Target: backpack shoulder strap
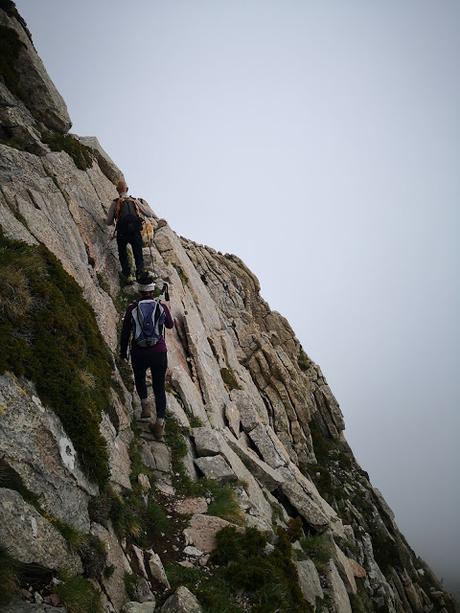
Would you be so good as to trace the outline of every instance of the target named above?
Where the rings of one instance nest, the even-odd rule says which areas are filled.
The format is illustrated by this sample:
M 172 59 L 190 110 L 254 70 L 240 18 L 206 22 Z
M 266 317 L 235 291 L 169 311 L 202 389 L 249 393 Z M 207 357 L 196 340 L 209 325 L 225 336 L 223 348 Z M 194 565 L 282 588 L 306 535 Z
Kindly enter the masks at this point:
M 139 206 L 139 204 L 138 199 L 133 197 L 132 199 L 133 205 L 135 209 L 136 215 L 143 220 L 144 216 Z

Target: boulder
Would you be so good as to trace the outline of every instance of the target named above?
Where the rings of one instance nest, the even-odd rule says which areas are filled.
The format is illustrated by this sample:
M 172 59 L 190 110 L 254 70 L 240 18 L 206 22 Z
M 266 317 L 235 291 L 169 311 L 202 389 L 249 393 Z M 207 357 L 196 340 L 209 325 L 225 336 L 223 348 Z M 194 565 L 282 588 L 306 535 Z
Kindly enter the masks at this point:
M 227 482 L 236 481 L 237 479 L 236 475 L 225 460 L 221 454 L 216 456 L 212 456 L 197 458 L 195 459 L 195 463 L 206 478 L 215 479 L 223 483 Z
M 260 396 L 255 394 L 251 395 L 247 391 L 241 390 L 232 390 L 230 394 L 231 400 L 235 403 L 238 410 L 242 426 L 245 432 L 249 432 L 254 428 L 261 423 L 267 423 L 266 411 L 263 410 Z
M 213 429 L 208 427 L 199 427 L 193 428 L 192 432 L 194 439 L 196 450 L 198 456 L 214 456 L 220 454 L 220 448 L 218 440 Z
M 153 470 L 167 473 L 171 473 L 171 453 L 169 448 L 165 443 L 157 441 L 148 441 L 142 440 L 140 451 L 142 462 L 149 468 Z
M 155 598 L 151 589 L 150 583 L 143 577 L 136 577 L 136 581 L 132 587 L 133 592 L 132 595 L 136 600 L 136 602 L 145 603 L 155 601 Z
M 282 478 L 275 469 L 274 469 L 258 457 L 256 453 L 251 448 L 246 448 L 237 440 L 232 437 L 228 436 L 227 441 L 232 450 L 233 450 L 258 481 L 270 491 L 272 491 L 279 487 L 283 482 Z
M 289 455 L 284 446 L 270 427 L 262 424 L 259 424 L 248 433 L 250 437 L 265 462 L 275 469 L 281 467 L 286 466 L 290 460 Z
M 161 609 L 161 613 L 201 613 L 202 609 L 196 597 L 184 586 L 180 586 L 173 595 L 168 598 Z
M 4 488 L 0 488 L 0 542 L 6 549 L 11 556 L 20 562 L 27 564 L 33 564 L 50 570 L 63 571 L 73 574 L 80 574 L 82 570 L 81 561 L 77 554 L 70 551 L 64 538 L 57 529 L 40 515 L 31 505 L 24 501 L 18 492 Z
M 170 589 L 170 585 L 163 565 L 159 555 L 151 550 L 147 553 L 149 553 L 149 567 L 153 578 L 163 585 L 168 589 Z
M 216 545 L 215 535 L 223 528 L 235 525 L 223 519 L 218 517 L 200 514 L 196 514 L 192 518 L 188 527 L 183 531 L 187 544 L 195 547 L 199 550 L 205 553 L 210 553 L 215 549 Z

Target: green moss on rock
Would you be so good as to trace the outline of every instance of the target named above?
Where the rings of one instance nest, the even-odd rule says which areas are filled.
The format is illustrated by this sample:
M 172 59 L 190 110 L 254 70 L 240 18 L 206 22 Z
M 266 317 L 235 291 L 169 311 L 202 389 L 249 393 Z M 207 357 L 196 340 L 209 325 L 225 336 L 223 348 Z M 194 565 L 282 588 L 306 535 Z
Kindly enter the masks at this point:
M 83 144 L 75 137 L 69 134 L 62 134 L 50 131 L 47 131 L 42 134 L 42 141 L 47 144 L 52 151 L 64 151 L 72 158 L 76 166 L 81 170 L 86 170 L 92 166 L 94 159 L 94 154 L 91 148 Z
M 103 609 L 101 603 L 99 593 L 91 582 L 80 576 L 69 579 L 57 586 L 56 591 L 69 613 L 102 613 Z
M 278 534 L 273 551 L 267 552 L 265 548 L 268 542 L 267 535 L 253 528 L 240 532 L 230 526 L 222 530 L 216 535 L 217 547 L 211 556 L 211 571 L 206 573 L 198 569 L 184 569 L 178 565 L 169 565 L 166 570 L 173 589 L 179 585 L 186 585 L 196 594 L 206 612 L 222 612 L 231 613 L 244 610 L 262 613 L 277 612 L 288 613 L 307 612 L 312 610 L 302 597 L 298 581 L 297 571 L 293 562 L 291 545 L 287 534 L 281 530 Z
M 0 373 L 10 370 L 17 375 L 25 377 L 33 382 L 42 401 L 55 411 L 72 441 L 87 475 L 101 485 L 107 481 L 109 474 L 106 444 L 99 430 L 102 412 L 110 404 L 111 360 L 110 353 L 98 329 L 94 313 L 84 299 L 80 288 L 73 278 L 65 272 L 60 262 L 43 246 L 29 246 L 23 243 L 9 240 L 0 234 L 0 256 L 2 263 L 0 274 L 0 340 L 2 347 L 0 358 Z M 20 290 L 15 297 L 15 287 Z M 94 385 L 89 385 L 87 381 L 94 381 Z
M 232 369 L 224 367 L 220 369 L 221 376 L 228 390 L 241 389 L 238 383 L 234 373 Z

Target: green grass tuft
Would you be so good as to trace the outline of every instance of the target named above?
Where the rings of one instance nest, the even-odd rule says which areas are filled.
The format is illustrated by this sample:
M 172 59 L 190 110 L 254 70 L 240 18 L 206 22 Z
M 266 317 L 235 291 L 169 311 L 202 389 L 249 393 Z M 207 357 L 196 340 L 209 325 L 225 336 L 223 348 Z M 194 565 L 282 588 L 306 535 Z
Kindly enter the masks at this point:
M 324 569 L 325 567 L 333 556 L 333 550 L 330 538 L 326 535 L 315 535 L 313 536 L 307 536 L 301 539 L 300 541 L 303 551 L 315 564 L 320 569 Z
M 208 509 L 209 514 L 221 517 L 227 520 L 238 524 L 242 523 L 242 514 L 237 501 L 235 493 L 230 485 L 222 485 L 216 480 L 204 478 L 194 481 L 189 477 L 184 467 L 183 460 L 187 452 L 185 440 L 185 431 L 174 417 L 169 417 L 166 423 L 166 434 L 165 438 L 171 453 L 173 484 L 178 494 L 189 496 L 200 496 L 211 497 L 212 501 Z
M 62 134 L 51 131 L 47 131 L 42 134 L 42 141 L 47 144 L 52 151 L 64 151 L 72 158 L 76 166 L 81 170 L 86 170 L 90 168 L 94 161 L 94 154 L 91 148 L 83 144 L 75 137 L 69 134 Z
M 268 541 L 267 535 L 253 528 L 240 532 L 233 528 L 225 528 L 217 534 L 217 548 L 210 557 L 211 567 L 210 572 L 205 572 L 200 569 L 184 569 L 178 565 L 169 565 L 167 569 L 168 577 L 174 590 L 178 585 L 186 585 L 196 594 L 206 613 L 232 613 L 243 610 L 248 610 L 260 613 L 268 613 L 277 611 L 281 613 L 297 613 L 312 611 L 303 598 L 298 583 L 297 571 L 292 560 L 292 550 L 287 534 L 280 531 L 276 540 L 274 551 L 266 554 L 265 547 Z
M 298 357 L 298 365 L 300 369 L 304 372 L 307 372 L 310 368 L 312 363 L 303 349 L 301 347 Z
M 56 591 L 58 595 L 67 609 L 68 613 L 103 613 L 103 610 L 100 599 L 100 594 L 90 582 L 81 576 L 77 576 L 67 580 L 57 586 Z
M 107 558 L 107 552 L 104 545 L 97 537 L 92 534 L 85 534 L 75 529 L 71 526 L 53 518 L 49 521 L 51 521 L 61 533 L 66 540 L 71 550 L 75 551 L 79 555 L 82 562 L 85 577 L 95 579 L 99 579 L 103 573 L 106 566 Z
M 111 355 L 98 329 L 94 312 L 84 299 L 80 288 L 73 278 L 65 272 L 60 262 L 42 245 L 38 247 L 7 239 L 0 233 L 0 256 L 2 263 L 0 274 L 0 341 L 3 348 L 0 357 L 0 373 L 9 370 L 34 382 L 40 399 L 56 412 L 74 445 L 86 474 L 100 484 L 105 484 L 109 475 L 108 458 L 106 444 L 99 430 L 102 411 L 110 405 Z M 16 301 L 11 292 L 11 286 L 16 278 L 20 283 Z
M 241 389 L 238 383 L 234 373 L 232 369 L 228 368 L 221 368 L 220 370 L 221 376 L 228 390 L 230 391 L 234 389 Z
M 234 489 L 229 485 L 222 485 L 213 480 L 208 480 L 203 484 L 203 493 L 210 494 L 212 499 L 210 504 L 209 504 L 207 513 L 213 516 L 217 516 L 233 523 L 239 524 L 243 524 L 243 515 L 237 501 Z

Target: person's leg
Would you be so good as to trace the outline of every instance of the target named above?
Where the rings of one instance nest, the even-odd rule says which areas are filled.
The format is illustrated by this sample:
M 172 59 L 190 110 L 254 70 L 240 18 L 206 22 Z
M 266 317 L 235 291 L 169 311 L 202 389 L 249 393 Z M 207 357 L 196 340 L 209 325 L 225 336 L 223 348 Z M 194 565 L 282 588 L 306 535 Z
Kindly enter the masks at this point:
M 123 236 L 117 235 L 117 242 L 119 258 L 120 263 L 123 275 L 128 278 L 130 274 L 129 260 L 128 259 L 127 248 L 128 240 Z
M 167 369 L 167 352 L 159 352 L 152 355 L 156 356 L 151 360 L 152 385 L 155 398 L 157 414 L 157 419 L 164 419 L 166 411 L 165 377 Z
M 156 410 L 156 422 L 153 427 L 153 431 L 156 437 L 160 438 L 164 435 L 165 429 L 166 398 L 165 385 L 165 377 L 167 369 L 167 352 L 160 352 L 152 355 L 154 355 L 151 362 L 152 384 L 155 398 Z
M 144 272 L 144 268 L 143 245 L 142 237 L 140 232 L 136 232 L 130 239 L 130 243 L 132 247 L 136 268 L 136 279 L 140 280 L 139 279 Z
M 146 400 L 148 396 L 147 386 L 146 381 L 146 373 L 148 366 L 148 362 L 136 353 L 132 353 L 131 356 L 136 390 L 142 402 Z

